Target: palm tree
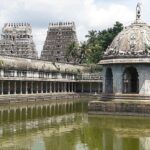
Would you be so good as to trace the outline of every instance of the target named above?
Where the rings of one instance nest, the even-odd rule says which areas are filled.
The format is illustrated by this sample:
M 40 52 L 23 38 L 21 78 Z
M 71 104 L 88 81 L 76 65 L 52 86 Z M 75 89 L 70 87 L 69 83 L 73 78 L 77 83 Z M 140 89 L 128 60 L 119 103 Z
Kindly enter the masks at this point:
M 81 42 L 80 51 L 80 58 L 79 63 L 86 63 L 87 60 L 86 60 L 88 56 L 88 55 L 90 52 L 89 45 L 88 47 L 87 42 L 83 42 L 82 44 Z
M 78 63 L 76 62 L 78 62 L 79 54 L 79 46 L 76 42 L 72 42 L 68 47 L 67 51 L 66 52 L 66 58 L 68 62 Z
M 95 30 L 90 30 L 92 31 L 88 31 L 88 35 L 84 36 L 89 39 L 86 41 L 89 43 L 95 43 L 95 41 L 97 38 L 97 31 Z

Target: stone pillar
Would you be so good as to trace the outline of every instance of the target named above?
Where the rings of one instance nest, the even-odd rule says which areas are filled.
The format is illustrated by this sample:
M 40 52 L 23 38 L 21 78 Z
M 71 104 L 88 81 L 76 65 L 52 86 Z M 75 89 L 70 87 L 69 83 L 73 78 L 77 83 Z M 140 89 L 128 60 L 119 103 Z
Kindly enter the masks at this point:
M 62 81 L 61 86 L 61 92 L 64 92 L 64 83 Z
M 8 81 L 8 94 L 10 94 L 10 81 Z
M 20 81 L 20 94 L 22 94 L 22 81 Z
M 26 83 L 25 87 L 26 85 L 25 90 L 26 94 L 28 94 L 28 81 L 26 81 Z
M 68 82 L 68 91 L 70 94 L 70 82 Z
M 50 87 L 50 93 L 52 93 L 52 83 L 51 81 L 49 87 L 50 85 L 49 89 Z
M 31 94 L 33 94 L 33 81 L 31 81 Z
M 3 77 L 4 75 L 4 70 L 2 70 L 4 69 L 0 70 L 0 74 L 2 74 L 0 76 Z
M 46 83 L 46 93 L 48 93 L 47 88 L 47 80 Z
M 17 77 L 17 70 L 15 70 L 14 73 L 14 77 Z
M 71 87 L 72 93 L 74 92 L 74 88 L 72 87 L 74 87 L 73 84 L 74 86 L 73 81 L 71 85 L 73 86 Z
M 68 94 L 69 90 L 69 83 L 67 81 L 66 86 L 66 91 Z
M 64 83 L 64 92 L 66 92 L 66 83 Z
M 122 76 L 123 72 L 122 67 L 118 65 L 112 67 L 113 79 L 113 93 L 117 94 L 121 94 L 122 92 L 122 82 L 123 74 Z
M 54 94 L 56 91 L 56 87 L 55 82 L 53 82 L 54 88 Z
M 74 85 L 74 92 L 76 92 L 76 82 Z
M 67 81 L 66 86 L 66 91 L 68 94 L 69 90 L 69 83 Z
M 92 83 L 90 81 L 90 93 L 92 93 Z
M 3 95 L 3 81 L 1 81 L 1 95 Z
M 62 92 L 63 91 L 62 86 L 62 82 L 59 82 L 59 89 L 60 87 L 59 92 Z
M 98 93 L 100 93 L 100 83 L 98 83 Z
M 81 91 L 83 94 L 84 90 L 84 86 L 82 82 L 81 84 Z
M 41 82 L 41 93 L 43 93 L 43 82 Z
M 65 92 L 65 83 L 63 83 L 63 92 Z
M 36 82 L 36 93 L 38 93 L 38 82 Z
M 146 94 L 144 95 L 149 94 L 150 94 L 150 75 L 149 74 L 150 70 L 149 66 L 147 66 L 143 64 L 144 65 L 140 65 L 137 69 L 139 70 L 137 70 L 138 72 L 139 78 L 138 76 L 139 80 L 139 93 L 143 95 Z
M 105 78 L 106 74 L 106 66 L 103 66 L 102 72 L 103 80 L 103 90 L 102 90 L 104 95 L 105 91 L 106 87 L 105 89 L 106 83 L 105 84 L 106 80 L 106 76 Z
M 60 92 L 59 85 L 59 81 L 58 84 L 58 92 Z
M 68 85 L 69 89 L 69 94 L 71 91 L 71 83 L 69 81 Z
M 14 81 L 14 94 L 16 94 L 16 81 Z

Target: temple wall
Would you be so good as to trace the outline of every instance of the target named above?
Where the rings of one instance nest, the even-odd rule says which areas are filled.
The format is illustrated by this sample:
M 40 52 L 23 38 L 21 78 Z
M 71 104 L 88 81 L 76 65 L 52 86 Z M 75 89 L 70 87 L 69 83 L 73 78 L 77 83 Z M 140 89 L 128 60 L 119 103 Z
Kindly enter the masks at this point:
M 142 94 L 150 94 L 150 69 L 148 65 L 144 65 L 144 63 L 142 66 L 142 64 L 138 66 L 139 80 L 139 93 Z
M 122 74 L 124 67 L 121 65 L 105 65 L 103 68 L 102 74 L 103 76 L 103 90 L 105 94 L 106 90 L 106 82 L 105 84 L 106 80 L 106 72 L 107 68 L 111 68 L 112 69 L 113 79 L 113 93 L 117 94 L 118 93 L 122 93 Z M 110 86 L 109 83 L 108 86 Z
M 123 73 L 125 69 L 129 67 L 133 67 L 136 68 L 137 72 L 138 72 L 139 86 L 139 94 L 150 94 L 150 69 L 149 65 L 145 64 L 134 64 L 130 65 L 126 64 L 127 65 L 121 64 L 117 64 L 113 65 L 104 65 L 103 68 L 103 73 L 102 71 L 103 79 L 103 90 L 105 94 L 106 90 L 105 92 L 106 84 L 105 85 L 106 76 L 106 72 L 107 68 L 111 68 L 112 69 L 113 77 L 113 93 L 115 94 L 119 94 L 123 93 Z M 110 86 L 109 84 L 108 86 Z

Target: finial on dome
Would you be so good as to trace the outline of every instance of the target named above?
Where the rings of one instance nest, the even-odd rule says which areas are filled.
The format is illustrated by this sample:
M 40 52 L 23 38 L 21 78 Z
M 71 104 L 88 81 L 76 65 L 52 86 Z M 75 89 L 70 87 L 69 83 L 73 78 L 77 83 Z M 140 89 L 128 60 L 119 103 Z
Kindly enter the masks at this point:
M 136 21 L 141 20 L 141 3 L 138 3 L 136 7 Z

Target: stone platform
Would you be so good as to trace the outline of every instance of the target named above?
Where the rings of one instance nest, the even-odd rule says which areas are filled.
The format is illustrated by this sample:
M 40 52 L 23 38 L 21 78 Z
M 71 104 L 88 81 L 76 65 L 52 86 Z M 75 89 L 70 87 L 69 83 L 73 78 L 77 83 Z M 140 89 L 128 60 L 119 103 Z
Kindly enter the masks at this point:
M 88 110 L 89 114 L 98 114 L 115 115 L 122 115 L 139 116 L 150 116 L 150 100 L 148 100 L 148 96 L 146 97 L 144 98 L 146 99 L 141 100 L 142 96 L 141 97 L 131 96 L 127 95 L 129 96 L 120 97 L 118 95 L 118 99 L 112 100 L 108 99 L 110 100 L 105 101 L 99 100 L 101 101 L 95 101 L 89 102 L 88 106 Z M 122 98 L 124 99 L 121 99 Z

